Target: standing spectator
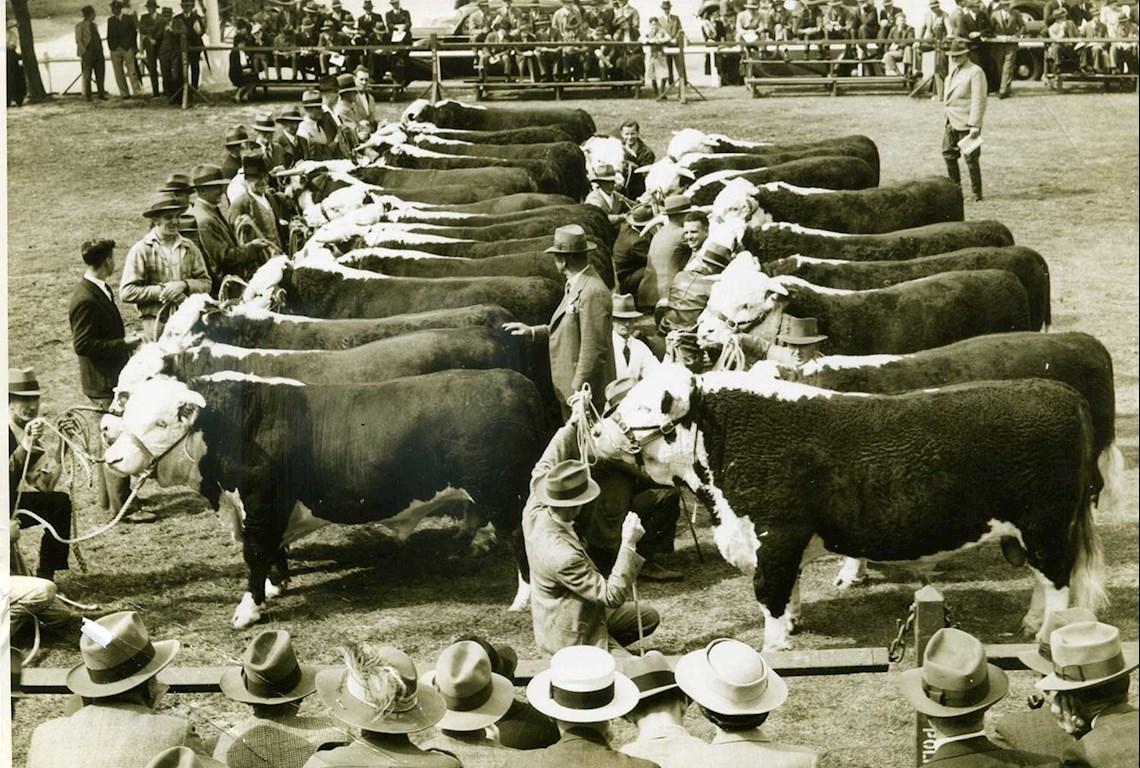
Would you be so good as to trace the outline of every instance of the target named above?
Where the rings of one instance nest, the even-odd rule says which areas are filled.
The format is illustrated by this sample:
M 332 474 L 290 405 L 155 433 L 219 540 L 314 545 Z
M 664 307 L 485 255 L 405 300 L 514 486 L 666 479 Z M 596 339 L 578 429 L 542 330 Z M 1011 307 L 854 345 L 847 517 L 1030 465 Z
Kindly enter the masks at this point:
M 122 14 L 123 4 L 117 0 L 112 0 L 110 5 L 111 15 L 107 22 L 107 42 L 110 52 L 113 71 L 121 98 L 129 99 L 132 94 L 141 95 L 142 85 L 136 62 L 138 39 L 137 19 L 132 15 Z
M 633 42 L 639 40 L 640 30 L 640 20 L 638 11 L 629 4 L 629 0 L 617 0 L 617 5 L 614 11 L 612 24 L 614 39 L 623 42 Z
M 929 0 L 928 9 L 924 16 L 916 35 L 921 42 L 920 51 L 934 51 L 934 72 L 935 98 L 941 100 L 943 96 L 945 79 L 948 72 L 948 57 L 945 51 L 945 42 L 949 34 L 949 16 L 941 9 L 940 0 Z
M 1016 40 L 991 43 L 991 51 L 994 58 L 994 67 L 1000 74 L 998 93 L 999 100 L 1010 97 L 1018 47 Z M 1027 29 L 1025 20 L 1020 11 L 1011 8 L 1011 0 L 998 0 L 998 9 L 992 13 L 992 25 L 994 34 L 999 37 L 1018 38 L 1025 36 Z
M 138 31 L 145 60 L 153 96 L 157 96 L 161 93 L 159 77 L 160 75 L 159 54 L 163 24 L 158 9 L 157 0 L 146 0 L 145 7 L 147 12 L 140 17 L 138 23 Z
M 393 53 L 391 59 L 391 76 L 393 83 L 402 86 L 406 86 L 408 81 L 406 72 L 409 52 L 413 42 L 412 33 L 412 19 L 410 14 L 407 10 L 402 8 L 400 0 L 390 0 L 391 9 L 385 14 L 385 24 L 389 32 L 389 42 L 394 45 L 398 45 L 402 48 Z
M 688 259 L 688 250 L 683 241 L 683 220 L 690 211 L 690 199 L 684 195 L 670 195 L 665 200 L 661 212 L 668 219 L 653 236 L 648 249 L 646 273 L 641 283 L 637 298 L 637 306 L 644 311 L 653 312 L 659 302 L 667 297 L 670 286 L 676 273 L 683 268 Z
M 174 28 L 172 10 L 169 6 L 164 6 L 161 11 L 162 30 L 159 51 L 162 71 L 163 93 L 172 103 L 180 93 L 182 86 L 181 37 L 178 31 Z
M 173 173 L 168 175 L 165 181 L 156 191 L 163 193 L 168 193 L 173 197 L 184 207 L 188 207 L 190 202 L 190 197 L 193 191 L 193 187 L 190 178 L 187 174 L 179 173 Z
M 637 738 L 621 748 L 622 753 L 651 761 L 662 768 L 684 768 L 700 765 L 708 750 L 705 742 L 688 733 L 682 723 L 690 700 L 679 688 L 668 660 L 660 652 L 651 650 L 642 657 L 630 658 L 623 666 L 623 670 L 639 689 L 639 703 L 626 717 L 638 730 Z
M 269 243 L 274 252 L 282 252 L 282 242 L 278 226 L 278 216 L 267 194 L 268 167 L 265 154 L 258 152 L 244 155 L 242 171 L 243 178 L 238 191 L 230 202 L 227 218 L 236 233 L 238 242 L 253 242 L 259 238 Z M 252 236 L 247 239 L 242 236 L 242 232 L 248 227 Z
M 339 100 L 338 87 L 338 79 L 333 76 L 325 76 L 320 79 L 318 87 L 322 100 L 322 111 L 319 122 L 329 144 L 338 148 L 339 153 L 339 140 L 341 125 L 340 119 L 337 115 L 337 104 Z
M 75 26 L 75 37 L 77 49 L 77 55 L 80 59 L 81 67 L 82 90 L 85 100 L 92 101 L 91 80 L 94 79 L 96 85 L 98 98 L 104 100 L 109 98 L 104 88 L 105 61 L 100 34 L 95 21 L 95 10 L 90 4 L 81 9 L 82 21 Z
M 647 47 L 646 60 L 646 74 L 652 86 L 657 101 L 663 101 L 667 99 L 667 92 L 668 70 L 664 47 L 670 41 L 667 33 L 662 29 L 659 18 L 654 17 L 649 20 L 649 27 L 644 41 Z
M 297 106 L 290 106 L 281 110 L 275 119 L 276 125 L 280 126 L 280 130 L 272 137 L 270 145 L 269 166 L 274 167 L 291 168 L 295 163 L 303 159 L 307 154 L 307 149 L 303 145 L 302 140 L 298 138 L 298 128 L 303 118 Z
M 950 13 L 949 23 L 951 36 L 956 36 L 968 40 L 971 46 L 968 54 L 970 61 L 981 68 L 986 75 L 987 83 L 996 85 L 997 79 L 994 73 L 989 72 L 989 63 L 982 55 L 982 39 L 992 37 L 992 29 L 988 15 L 982 7 L 981 0 L 961 0 L 961 5 Z
M 969 153 L 963 153 L 958 144 L 968 137 L 973 142 L 979 140 L 986 106 L 987 94 L 985 77 L 981 69 L 968 59 L 969 49 L 965 41 L 955 37 L 948 52 L 951 62 L 943 99 L 945 125 L 942 150 L 949 178 L 960 185 L 959 156 L 963 156 L 969 174 L 974 201 L 983 200 L 982 179 L 980 165 L 980 146 Z
M 223 176 L 228 179 L 233 179 L 241 168 L 241 152 L 249 143 L 249 136 L 244 126 L 236 125 L 226 130 L 224 139 L 225 153 L 221 165 Z
M 307 153 L 305 160 L 325 160 L 331 158 L 329 141 L 320 123 L 323 112 L 323 102 L 320 91 L 313 89 L 309 89 L 302 94 L 302 105 L 304 116 L 299 126 L 297 135 L 304 143 Z
M 228 182 L 220 167 L 209 164 L 195 166 L 192 173 L 196 199 L 189 212 L 196 222 L 201 249 L 211 280 L 211 294 L 216 296 L 222 280 L 230 274 L 247 281 L 268 256 L 270 242 L 264 239 L 256 239 L 246 244 L 239 244 L 232 226 L 220 210 L 219 205 L 224 196 Z
M 78 358 L 80 381 L 83 392 L 96 407 L 105 410 L 111 405 L 119 374 L 133 350 L 140 344 L 142 338 L 134 334 L 127 337 L 121 315 L 114 301 L 113 293 L 107 282 L 115 271 L 114 240 L 102 239 L 84 242 L 81 249 L 81 256 L 87 268 L 70 300 L 69 317 L 74 350 Z M 104 464 L 95 468 L 97 499 L 99 506 L 113 515 L 117 514 L 130 492 L 128 479 L 111 471 Z M 157 518 L 151 513 L 138 511 L 128 515 L 125 522 L 152 522 Z M 96 440 L 96 458 L 101 458 L 102 441 Z
M 185 42 L 187 53 L 187 60 L 189 71 L 189 83 L 194 89 L 198 89 L 200 81 L 200 69 L 202 53 L 203 37 L 205 33 L 205 20 L 195 11 L 195 0 L 180 0 L 181 12 L 172 19 L 171 26 L 180 47 Z
M 635 120 L 627 120 L 620 125 L 620 137 L 623 145 L 624 161 L 622 172 L 624 183 L 625 194 L 634 200 L 639 199 L 645 191 L 645 179 L 644 174 L 635 173 L 636 169 L 645 167 L 655 162 L 655 154 L 641 138 L 639 123 Z
M 669 38 L 669 47 L 675 47 L 682 43 L 681 38 L 684 34 L 679 16 L 672 13 L 672 8 L 670 0 L 661 0 L 661 14 L 659 18 L 659 23 L 661 28 Z M 675 83 L 674 71 L 675 65 L 679 74 L 683 70 L 684 62 L 680 61 L 677 54 L 668 54 L 666 58 L 668 71 L 668 82 L 671 87 Z
M 82 766 L 86 768 L 126 768 L 145 765 L 157 753 L 174 746 L 200 747 L 190 722 L 183 718 L 157 713 L 157 706 L 166 688 L 157 681 L 157 674 L 173 661 L 180 648 L 178 640 L 152 641 L 140 616 L 131 610 L 107 615 L 94 622 L 85 622 L 80 642 L 81 664 L 71 669 L 67 676 L 67 688 L 84 698 L 85 705 L 72 715 L 43 722 L 33 733 L 27 759 L 27 768 L 60 768 L 64 766 Z
M 7 66 L 6 77 L 7 85 L 6 106 L 21 106 L 26 96 L 27 87 L 19 50 L 19 40 L 18 29 L 12 13 L 10 3 L 6 3 L 6 30 Z
M 165 323 L 165 308 L 175 306 L 192 293 L 207 293 L 212 285 L 200 250 L 178 232 L 179 218 L 186 206 L 168 194 L 161 194 L 154 198 L 143 215 L 152 221 L 152 227 L 129 251 L 125 261 L 120 286 L 122 301 L 135 305 L 142 320 L 145 339 L 157 339 Z
M 337 76 L 338 94 L 338 100 L 334 108 L 334 113 L 342 127 L 342 133 L 351 136 L 354 140 L 359 126 L 363 125 L 366 131 L 370 129 L 369 116 L 364 113 L 362 106 L 357 98 L 359 91 L 355 80 L 351 74 L 344 73 Z

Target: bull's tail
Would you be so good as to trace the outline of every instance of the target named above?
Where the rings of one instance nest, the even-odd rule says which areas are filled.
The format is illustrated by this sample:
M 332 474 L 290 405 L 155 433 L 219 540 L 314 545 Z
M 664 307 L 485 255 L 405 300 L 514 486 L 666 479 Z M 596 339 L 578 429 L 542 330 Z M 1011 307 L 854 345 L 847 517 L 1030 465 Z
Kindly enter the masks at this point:
M 1124 457 L 1120 449 L 1114 441 L 1099 454 L 1097 461 L 1097 465 L 1102 481 L 1103 486 L 1098 494 L 1096 506 L 1098 512 L 1110 511 L 1117 508 L 1122 504 L 1125 491 L 1127 487 L 1125 477 L 1125 462 Z
M 1104 581 L 1104 559 L 1102 547 L 1095 525 L 1092 512 L 1091 496 L 1086 494 L 1081 503 L 1081 507 L 1072 525 L 1070 532 L 1072 550 L 1075 554 L 1069 582 L 1071 604 L 1098 612 L 1108 602 Z

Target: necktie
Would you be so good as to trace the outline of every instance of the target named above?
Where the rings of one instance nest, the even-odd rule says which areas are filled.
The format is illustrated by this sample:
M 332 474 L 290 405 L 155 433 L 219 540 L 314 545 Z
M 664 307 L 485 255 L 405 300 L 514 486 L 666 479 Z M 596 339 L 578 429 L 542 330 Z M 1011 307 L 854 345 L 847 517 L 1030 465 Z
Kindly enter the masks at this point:
M 623 347 L 622 351 L 624 360 L 628 367 L 631 360 L 631 356 L 630 343 L 628 339 L 623 341 Z

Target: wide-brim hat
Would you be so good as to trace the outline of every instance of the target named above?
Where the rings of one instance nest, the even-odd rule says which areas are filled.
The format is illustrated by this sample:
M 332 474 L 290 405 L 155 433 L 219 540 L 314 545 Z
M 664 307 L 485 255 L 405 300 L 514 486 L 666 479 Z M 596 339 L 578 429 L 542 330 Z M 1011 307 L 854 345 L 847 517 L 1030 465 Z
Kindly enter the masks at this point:
M 565 460 L 555 465 L 544 475 L 534 478 L 531 482 L 531 493 L 549 507 L 571 507 L 580 506 L 590 502 L 600 494 L 600 487 L 590 475 L 588 465 L 578 460 Z
M 554 235 L 553 245 L 545 249 L 545 253 L 556 254 L 578 254 L 585 253 L 595 250 L 597 246 L 588 238 L 584 229 L 580 225 L 572 224 L 556 228 Z
M 610 163 L 601 163 L 588 174 L 588 180 L 593 181 L 605 181 L 616 182 L 619 176 L 617 171 Z
M 384 712 L 361 698 L 355 691 L 362 691 L 360 684 L 348 669 L 341 667 L 323 670 L 316 674 L 316 683 L 318 695 L 334 717 L 343 722 L 367 731 L 392 734 L 406 734 L 423 730 L 438 723 L 446 711 L 446 706 L 441 696 L 433 688 L 420 686 L 414 672 L 414 666 L 401 651 L 401 658 L 396 664 L 404 684 L 413 693 L 405 699 L 405 703 L 392 711 Z M 390 653 L 397 649 L 383 649 Z
M 612 299 L 612 316 L 616 318 L 625 319 L 631 319 L 643 317 L 644 313 L 637 309 L 634 297 L 630 294 L 615 294 Z
M 246 647 L 241 666 L 227 668 L 221 676 L 220 685 L 222 693 L 232 700 L 250 704 L 281 704 L 305 698 L 316 690 L 317 667 L 299 663 L 292 645 L 289 633 L 283 630 L 266 630 L 257 634 Z
M 146 764 L 145 768 L 225 768 L 226 764 L 211 757 L 199 754 L 189 747 L 177 746 L 165 750 L 156 755 Z
M 73 693 L 90 698 L 113 696 L 128 691 L 153 677 L 173 661 L 180 649 L 180 641 L 172 640 L 152 641 L 140 616 L 134 610 L 111 613 L 93 622 L 85 621 L 79 649 L 84 660 L 67 672 L 66 685 Z
M 679 688 L 693 700 L 705 708 L 722 715 L 750 715 L 770 712 L 783 704 L 787 697 L 787 685 L 754 648 L 738 640 L 723 638 L 711 642 L 703 649 L 686 654 L 677 663 L 675 675 Z
M 239 125 L 228 129 L 225 135 L 225 146 L 239 146 L 249 140 L 249 135 L 244 126 Z
M 640 700 L 644 700 L 654 695 L 679 688 L 672 668 L 667 658 L 660 651 L 650 650 L 643 656 L 635 656 L 628 659 L 624 662 L 622 670 L 638 688 Z
M 638 688 L 628 677 L 617 671 L 614 657 L 604 650 L 593 646 L 570 646 L 557 651 L 552 658 L 550 667 L 536 675 L 527 686 L 526 698 L 535 709 L 551 718 L 571 723 L 597 723 L 620 717 L 631 711 L 639 701 Z
M 180 212 L 187 207 L 183 202 L 169 193 L 159 193 L 151 198 L 147 208 L 143 211 L 143 216 L 147 218 L 152 218 L 164 213 L 174 211 Z
M 293 106 L 290 106 L 283 109 L 279 115 L 275 118 L 275 122 L 280 123 L 291 122 L 300 123 L 304 119 L 297 107 Z
M 342 74 L 336 77 L 337 83 L 338 93 L 355 92 L 359 90 L 354 78 L 351 74 Z
M 209 187 L 214 186 L 228 186 L 230 180 L 226 178 L 221 168 L 215 164 L 205 163 L 197 166 L 191 171 L 192 182 L 195 188 Z
M 1036 650 L 1018 654 L 1018 657 L 1026 666 L 1044 676 L 1053 674 L 1053 665 L 1050 641 L 1052 632 L 1064 626 L 1080 622 L 1096 621 L 1097 617 L 1090 609 L 1079 607 L 1051 611 L 1047 613 L 1041 632 L 1041 637 Z
M 653 221 L 655 217 L 652 210 L 651 206 L 642 204 L 633 207 L 628 214 L 628 219 L 631 224 L 635 226 L 644 226 Z
M 953 38 L 947 50 L 947 56 L 967 56 L 971 51 L 971 47 L 968 41 L 962 38 Z
M 1136 651 L 1124 649 L 1121 643 L 1119 629 L 1111 625 L 1095 621 L 1070 624 L 1053 631 L 1050 640 L 1053 668 L 1049 674 L 1036 683 L 1036 688 L 1047 691 L 1066 691 L 1095 687 L 1127 675 L 1140 666 L 1140 660 Z
M 665 198 L 661 212 L 667 215 L 679 215 L 690 212 L 692 209 L 690 196 L 685 195 L 670 195 Z
M 303 107 L 307 108 L 312 107 L 320 107 L 324 104 L 319 90 L 311 89 L 305 91 L 302 95 L 301 102 Z
M 257 116 L 253 125 L 254 131 L 265 133 L 272 133 L 276 131 L 276 123 L 272 113 L 264 113 Z
M 734 257 L 733 251 L 731 247 L 720 243 L 710 242 L 706 242 L 700 251 L 700 257 L 702 261 L 711 266 L 722 270 L 727 267 Z
M 788 332 L 777 334 L 777 342 L 793 345 L 808 345 L 824 341 L 829 337 L 825 334 L 819 334 L 817 318 L 800 318 L 788 315 L 787 318 L 789 322 Z
M 154 0 L 146 0 L 144 7 L 149 8 L 156 8 L 159 4 Z
M 1004 671 L 987 661 L 983 644 L 971 635 L 955 628 L 942 628 L 933 635 L 927 646 L 922 667 L 901 672 L 898 682 L 899 690 L 915 710 L 933 717 L 955 717 L 986 709 L 1004 697 L 1008 691 L 1008 679 Z
M 421 686 L 435 689 L 442 697 L 447 710 L 437 725 L 441 729 L 457 731 L 478 731 L 502 719 L 508 712 L 514 700 L 513 683 L 507 678 L 493 672 L 491 658 L 477 642 L 463 641 L 451 645 L 443 651 L 434 670 L 426 671 L 420 678 Z
M 192 184 L 190 178 L 187 174 L 176 173 L 169 175 L 164 183 L 156 191 L 161 192 L 189 193 L 192 189 Z
M 9 396 L 30 397 L 38 397 L 42 395 L 34 369 L 30 368 L 15 369 L 11 368 L 8 371 Z
M 267 160 L 263 152 L 250 152 L 242 155 L 241 162 L 243 175 L 247 177 L 254 176 L 259 176 L 263 177 L 267 175 L 269 170 Z

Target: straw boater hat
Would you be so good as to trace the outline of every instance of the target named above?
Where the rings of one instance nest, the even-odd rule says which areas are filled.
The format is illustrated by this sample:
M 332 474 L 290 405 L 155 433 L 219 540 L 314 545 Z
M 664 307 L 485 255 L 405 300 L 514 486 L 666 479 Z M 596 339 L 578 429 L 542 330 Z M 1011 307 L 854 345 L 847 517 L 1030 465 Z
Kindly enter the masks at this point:
M 205 187 L 218 186 L 227 186 L 230 179 L 226 179 L 222 170 L 219 166 L 209 163 L 196 165 L 191 172 L 192 183 L 196 189 Z
M 754 648 L 738 640 L 724 638 L 713 641 L 703 649 L 686 654 L 678 661 L 675 674 L 678 685 L 690 698 L 707 709 L 721 715 L 752 715 L 770 712 L 783 704 L 787 696 L 787 686 Z
M 376 651 L 399 676 L 403 692 L 386 707 L 375 702 L 368 681 L 361 679 L 357 670 L 343 667 L 323 670 L 316 674 L 317 691 L 323 703 L 338 720 L 367 731 L 392 734 L 403 734 L 421 731 L 438 723 L 446 711 L 443 699 L 432 687 L 419 687 L 414 663 L 403 651 L 386 645 Z
M 610 163 L 601 163 L 590 173 L 588 179 L 591 181 L 605 181 L 616 182 L 618 178 L 618 174 L 615 168 Z
M 289 632 L 282 630 L 266 630 L 257 634 L 246 647 L 241 666 L 226 669 L 220 680 L 221 692 L 233 700 L 250 704 L 281 704 L 302 699 L 315 691 L 317 667 L 300 664 L 293 649 Z
M 227 129 L 225 136 L 225 146 L 229 147 L 234 146 L 239 146 L 249 140 L 249 136 L 247 131 L 244 126 L 238 125 Z
M 559 227 L 554 231 L 554 240 L 553 245 L 545 249 L 545 253 L 556 254 L 583 254 L 595 250 L 597 246 L 588 239 L 585 231 L 580 225 L 572 224 Z
M 628 676 L 638 689 L 639 693 L 639 699 L 643 701 L 657 694 L 672 690 L 679 689 L 673 670 L 665 656 L 656 650 L 651 650 L 641 657 L 635 656 L 630 658 L 623 664 L 623 672 Z
M 616 379 L 608 384 L 605 389 L 605 398 L 606 400 L 603 411 L 603 417 L 609 417 L 617 408 L 637 383 L 637 379 L 627 376 Z
M 1029 668 L 1043 675 L 1050 675 L 1053 671 L 1053 665 L 1050 641 L 1052 632 L 1064 626 L 1075 623 L 1084 622 L 1095 622 L 1097 618 L 1093 612 L 1086 608 L 1077 607 L 1051 611 L 1047 614 L 1041 632 L 1041 637 L 1036 650 L 1018 654 L 1018 658 Z
M 667 215 L 680 215 L 690 212 L 691 208 L 691 199 L 688 195 L 679 194 L 666 196 L 661 212 Z
M 225 768 L 225 764 L 210 757 L 196 753 L 189 747 L 180 746 L 170 748 L 159 753 L 146 764 L 146 768 Z
M 644 314 L 636 308 L 634 297 L 630 294 L 618 294 L 613 296 L 612 303 L 612 316 L 616 318 L 625 319 L 632 319 L 644 316 Z
M 937 631 L 928 643 L 922 667 L 902 672 L 898 682 L 899 689 L 914 709 L 929 716 L 946 718 L 969 714 L 988 708 L 1005 696 L 1008 690 L 1008 680 L 1004 671 L 987 661 L 984 647 L 981 642 L 970 634 L 954 628 L 944 628 Z
M 169 193 L 156 193 L 151 199 L 142 215 L 147 218 L 154 218 L 160 214 L 173 211 L 178 212 L 185 210 L 186 206 L 183 202 Z
M 113 696 L 130 690 L 152 678 L 173 661 L 180 648 L 178 640 L 152 641 L 140 615 L 132 610 L 109 614 L 93 622 L 85 622 L 80 641 L 80 650 L 83 662 L 70 670 L 66 679 L 67 686 L 73 693 L 92 698 Z
M 338 93 L 356 92 L 359 90 L 352 75 L 347 73 L 336 76 Z
M 616 670 L 616 664 L 613 656 L 601 648 L 580 645 L 562 648 L 551 657 L 550 667 L 536 675 L 527 686 L 526 698 L 533 707 L 547 716 L 569 723 L 597 723 L 623 716 L 632 710 L 639 701 L 638 689 L 630 679 Z
M 509 679 L 492 671 L 492 662 L 485 650 L 475 641 L 463 641 L 451 645 L 442 652 L 434 670 L 425 673 L 420 680 L 422 686 L 436 689 L 442 697 L 447 709 L 437 726 L 442 729 L 456 731 L 477 731 L 496 722 L 506 715 L 513 701 L 513 684 Z
M 1121 644 L 1119 628 L 1095 620 L 1070 624 L 1053 631 L 1050 637 L 1052 672 L 1037 682 L 1036 687 L 1046 691 L 1066 691 L 1095 687 L 1127 675 L 1140 666 L 1136 651 L 1125 651 Z
M 38 397 L 42 394 L 33 368 L 8 368 L 9 396 L 26 397 Z
M 777 340 L 781 343 L 793 345 L 809 345 L 824 341 L 829 337 L 825 334 L 819 334 L 817 318 L 800 318 L 788 315 L 787 318 L 789 322 L 788 332 L 777 335 Z
M 163 185 L 158 188 L 157 192 L 188 193 L 192 191 L 192 187 L 189 175 L 179 173 L 175 173 L 169 175 Z
M 591 478 L 588 465 L 578 460 L 565 460 L 555 465 L 544 475 L 534 478 L 531 483 L 531 492 L 544 504 L 551 507 L 574 507 L 583 505 L 595 499 L 600 494 L 600 488 L 596 481 Z

